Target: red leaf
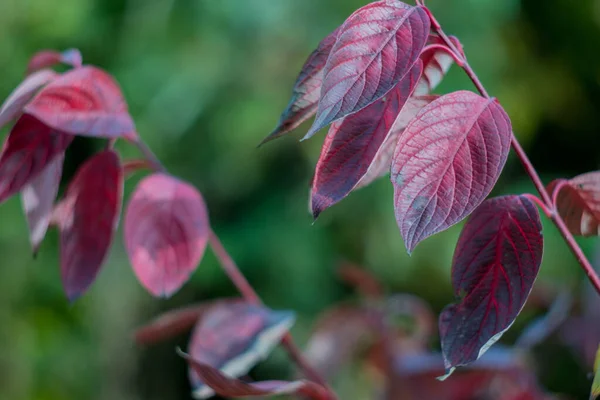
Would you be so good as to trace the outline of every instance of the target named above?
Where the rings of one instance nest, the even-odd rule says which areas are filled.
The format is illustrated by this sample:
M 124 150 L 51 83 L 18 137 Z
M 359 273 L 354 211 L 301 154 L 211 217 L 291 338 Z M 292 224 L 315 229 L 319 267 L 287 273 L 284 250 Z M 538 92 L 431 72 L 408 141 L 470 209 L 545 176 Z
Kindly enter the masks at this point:
M 72 301 L 82 295 L 91 285 L 95 279 L 108 253 L 113 236 L 117 226 L 121 207 L 123 191 L 123 174 L 117 152 L 107 150 L 93 156 L 82 165 L 69 185 L 64 198 L 57 207 L 58 225 L 60 234 L 61 272 L 63 285 L 68 298 Z
M 510 148 L 512 130 L 509 117 L 495 99 L 486 99 L 469 91 L 459 91 L 439 98 L 423 108 L 407 127 L 400 137 L 394 154 L 391 177 L 394 188 L 396 218 L 407 249 L 410 254 L 420 241 L 459 222 L 470 214 L 489 194 L 496 182 L 505 164 Z
M 35 98 L 25 107 L 25 112 L 34 116 L 50 127 L 72 134 L 112 138 L 135 134 L 135 126 L 128 112 L 127 106 L 117 82 L 107 73 L 95 67 L 85 66 L 64 73 L 39 92 Z
M 60 63 L 66 64 L 75 67 L 80 67 L 82 64 L 82 56 L 78 49 L 69 49 L 63 52 L 60 52 L 52 50 L 43 50 L 38 52 L 31 58 L 27 68 L 27 74 L 30 74 L 41 69 L 48 68 Z
M 141 181 L 132 196 L 126 211 L 124 231 L 126 248 L 134 271 L 141 284 L 153 295 L 159 297 L 169 297 L 179 289 L 196 269 L 206 249 L 210 230 L 207 210 L 203 198 L 194 187 L 171 176 L 159 172 L 145 178 Z
M 543 247 L 542 228 L 538 211 L 534 203 L 524 196 L 505 196 L 487 200 L 472 214 L 461 233 L 453 259 L 452 280 L 456 296 L 462 297 L 460 303 L 447 306 L 442 313 L 439 320 L 442 348 L 446 370 L 448 375 L 458 366 L 468 364 L 478 359 L 512 324 L 523 307 L 537 276 L 542 259 Z
M 437 36 L 430 35 L 428 42 L 428 47 L 425 48 L 420 57 L 424 66 L 423 75 L 414 93 L 415 96 L 430 94 L 440 83 L 454 62 L 453 58 L 450 54 L 450 49 L 446 47 L 443 40 Z M 462 45 L 456 37 L 450 36 L 450 40 L 461 53 L 458 55 L 464 56 Z M 446 50 L 440 48 L 439 46 L 444 46 Z
M 364 109 L 333 124 L 325 140 L 313 180 L 311 197 L 312 210 L 315 220 L 322 211 L 343 199 L 353 190 L 365 175 L 389 133 L 400 112 L 412 93 L 421 75 L 422 67 L 419 60 L 411 70 L 392 91 L 382 98 Z
M 564 182 L 557 197 L 556 205 L 559 213 L 564 220 L 570 232 L 575 235 L 588 236 L 596 236 L 600 234 L 600 172 L 590 172 L 576 177 L 570 180 Z M 555 187 L 560 181 L 553 181 L 548 188 L 549 192 L 552 193 Z
M 0 111 L 0 129 L 12 120 L 18 117 L 21 113 L 23 108 L 35 95 L 38 90 L 45 85 L 56 78 L 58 74 L 51 70 L 41 70 L 27 77 L 9 96 L 4 102 Z
M 64 133 L 51 129 L 29 115 L 22 115 L 11 131 L 4 146 L 0 159 L 0 202 L 4 201 L 21 190 L 36 177 L 58 156 L 63 153 L 72 141 L 73 137 Z
M 27 184 L 21 191 L 21 199 L 22 205 L 28 224 L 30 235 L 30 239 L 34 255 L 36 254 L 40 245 L 44 238 L 49 225 L 55 201 L 59 188 L 62 175 L 64 157 L 64 153 L 57 156 L 46 166 L 44 170 Z
M 367 107 L 393 89 L 415 64 L 426 42 L 429 33 L 430 23 L 426 11 L 421 7 L 412 7 L 396 0 L 381 0 L 364 6 L 349 17 L 341 28 L 336 42 L 332 49 L 324 70 L 324 79 L 315 122 L 304 139 L 309 138 L 328 124 Z
M 356 189 L 364 187 L 370 184 L 377 179 L 390 173 L 392 159 L 396 145 L 400 136 L 404 131 L 406 127 L 424 107 L 439 97 L 439 95 L 417 96 L 413 96 L 406 102 L 386 139 L 379 149 L 367 171 L 355 188 Z
M 244 375 L 257 363 L 265 358 L 280 341 L 294 323 L 295 318 L 294 313 L 286 311 L 273 311 L 266 308 L 246 303 L 236 304 L 217 304 L 209 309 L 195 327 L 189 347 L 189 351 L 194 360 L 220 370 L 229 377 L 238 377 Z M 194 398 L 209 398 L 213 393 L 210 382 L 203 381 L 202 376 L 190 369 L 190 379 L 194 388 Z
M 293 90 L 292 97 L 287 107 L 281 116 L 277 126 L 273 132 L 262 141 L 261 145 L 269 141 L 282 136 L 297 128 L 302 123 L 310 118 L 316 113 L 321 90 L 325 64 L 338 35 L 339 27 L 335 31 L 330 34 L 320 43 L 318 47 L 309 57 L 302 69 L 295 83 Z
M 219 396 L 226 397 L 242 397 L 269 396 L 288 394 L 297 394 L 311 399 L 320 400 L 327 400 L 331 398 L 325 388 L 315 383 L 308 381 L 265 381 L 253 383 L 247 383 L 232 377 L 207 364 L 198 361 L 192 357 L 178 350 L 179 355 L 183 357 L 195 371 Z M 206 398 L 204 397 L 194 397 L 197 398 Z

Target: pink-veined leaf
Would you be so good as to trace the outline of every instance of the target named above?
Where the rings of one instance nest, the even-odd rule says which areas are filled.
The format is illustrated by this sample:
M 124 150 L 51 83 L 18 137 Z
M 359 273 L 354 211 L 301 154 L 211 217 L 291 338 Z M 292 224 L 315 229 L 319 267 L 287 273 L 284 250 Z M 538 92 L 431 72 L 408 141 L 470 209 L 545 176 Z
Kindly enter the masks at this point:
M 4 145 L 0 158 L 0 203 L 22 190 L 31 180 L 35 178 L 58 156 L 64 152 L 73 140 L 72 136 L 49 128 L 30 115 L 22 115 L 12 129 Z
M 318 163 L 312 185 L 311 200 L 313 217 L 316 219 L 320 213 L 346 197 L 357 185 L 365 175 L 384 142 L 389 135 L 396 120 L 402 109 L 414 90 L 421 76 L 422 68 L 422 63 L 418 61 L 406 76 L 401 80 L 395 88 L 382 98 L 360 111 L 332 124 L 329 132 L 326 137 Z
M 199 376 L 211 387 L 211 391 L 223 397 L 251 397 L 264 396 L 268 397 L 277 395 L 292 394 L 296 394 L 308 398 L 316 400 L 330 400 L 331 397 L 325 388 L 313 382 L 301 380 L 297 381 L 264 381 L 252 383 L 247 383 L 233 377 L 205 363 L 199 361 L 178 349 L 178 354 L 184 358 L 195 372 Z
M 28 223 L 30 240 L 32 247 L 33 255 L 37 254 L 38 249 L 46 234 L 54 206 L 54 202 L 58 193 L 63 169 L 64 153 L 57 156 L 45 167 L 43 171 L 29 182 L 21 191 L 21 203 Z
M 447 306 L 440 315 L 439 322 L 442 349 L 447 376 L 458 366 L 466 365 L 476 360 L 508 330 L 525 304 L 538 273 L 542 258 L 543 248 L 542 226 L 536 205 L 526 197 L 510 195 L 487 200 L 471 215 L 460 236 L 453 259 L 452 274 L 452 281 L 455 293 L 461 299 L 459 303 Z
M 422 109 L 407 127 L 399 139 L 393 156 L 391 180 L 394 186 L 395 215 L 408 252 L 411 253 L 419 242 L 432 235 L 446 229 L 467 217 L 490 193 L 504 167 L 510 148 L 512 130 L 509 117 L 495 99 L 487 99 L 468 91 L 460 91 L 440 97 Z
M 425 10 L 421 6 L 413 7 L 396 0 L 380 0 L 362 7 L 347 19 L 340 29 L 337 40 L 331 51 L 324 70 L 324 77 L 315 122 L 304 139 L 311 137 L 318 131 L 332 122 L 363 109 L 377 100 L 393 89 L 410 70 L 418 59 L 429 35 L 430 22 Z
M 281 116 L 277 126 L 262 142 L 261 145 L 276 138 L 280 137 L 290 132 L 295 129 L 305 121 L 312 117 L 316 113 L 320 95 L 325 65 L 332 48 L 336 41 L 339 28 L 338 28 L 324 39 L 323 39 L 316 50 L 314 50 L 305 63 L 295 83 L 293 90 L 292 97 L 287 107 Z
M 189 352 L 196 361 L 210 366 L 219 370 L 229 377 L 239 377 L 246 374 L 255 364 L 266 358 L 292 326 L 295 320 L 294 312 L 284 311 L 273 311 L 263 307 L 246 303 L 236 304 L 217 304 L 209 309 L 198 323 L 194 329 L 189 347 Z M 204 382 L 192 367 L 189 372 L 190 380 L 194 389 L 194 398 L 203 399 L 214 395 L 209 382 Z
M 69 185 L 65 195 L 55 210 L 60 237 L 61 275 L 64 289 L 68 298 L 72 301 L 82 295 L 93 283 L 109 251 L 113 236 L 118 224 L 123 194 L 123 174 L 118 154 L 112 150 L 106 150 L 93 156 L 82 165 Z
M 454 58 L 450 54 L 450 49 L 445 50 L 438 47 L 426 47 L 420 57 L 423 62 L 424 67 L 422 77 L 414 93 L 415 96 L 425 95 L 431 93 L 440 83 L 454 62 Z M 430 35 L 427 46 L 442 46 L 446 47 L 443 40 L 437 36 Z M 463 47 L 459 40 L 453 36 L 449 36 L 450 40 L 460 52 L 459 55 L 464 57 Z
M 76 135 L 112 138 L 135 135 L 135 127 L 119 85 L 109 74 L 102 70 L 91 66 L 84 66 L 69 71 L 61 75 L 41 90 L 25 108 L 24 112 L 31 114 L 50 127 Z
M 560 215 L 564 220 L 570 232 L 575 235 L 586 236 L 598 236 L 600 233 L 600 172 L 590 172 L 578 176 L 567 181 L 554 181 L 548 186 L 549 193 L 553 192 L 557 184 L 563 185 L 560 189 L 556 201 L 557 208 Z
M 210 230 L 207 208 L 201 194 L 192 186 L 171 176 L 161 173 L 155 173 L 140 181 L 127 207 L 124 225 L 125 246 L 134 271 L 140 283 L 153 295 L 159 297 L 168 297 L 175 293 L 189 278 L 196 269 L 204 254 L 208 242 Z
M 27 75 L 42 69 L 52 67 L 60 63 L 69 65 L 76 68 L 82 66 L 82 55 L 78 49 L 69 49 L 62 52 L 60 52 L 53 50 L 43 50 L 36 53 L 30 60 L 27 69 Z
M 367 186 L 377 179 L 390 174 L 391 164 L 392 159 L 399 137 L 404 131 L 406 127 L 421 110 L 424 107 L 439 97 L 438 95 L 415 96 L 414 95 L 406 102 L 386 139 L 379 149 L 367 171 L 357 185 L 355 189 L 361 188 Z
M 57 77 L 57 73 L 49 69 L 45 69 L 34 73 L 26 78 L 9 96 L 4 102 L 0 111 L 0 129 L 12 120 L 18 117 L 21 113 L 24 107 L 35 95 L 39 89 Z

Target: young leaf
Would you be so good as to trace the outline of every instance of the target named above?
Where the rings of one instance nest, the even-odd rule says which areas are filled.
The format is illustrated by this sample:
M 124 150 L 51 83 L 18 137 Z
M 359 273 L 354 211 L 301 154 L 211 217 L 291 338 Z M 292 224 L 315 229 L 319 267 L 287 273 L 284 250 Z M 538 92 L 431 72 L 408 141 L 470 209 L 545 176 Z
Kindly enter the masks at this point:
M 69 300 L 73 301 L 84 293 L 91 285 L 95 279 L 108 253 L 118 223 L 123 193 L 123 175 L 118 154 L 110 149 L 94 155 L 82 165 L 69 185 L 63 200 L 57 206 L 56 212 L 60 239 L 61 275 L 64 289 Z
M 564 220 L 570 232 L 575 235 L 586 236 L 596 236 L 600 234 L 600 172 L 590 172 L 576 177 L 565 182 L 558 194 L 556 204 L 559 213 Z M 559 181 L 554 181 L 549 185 L 548 190 L 552 193 Z
M 221 371 L 226 375 L 232 377 L 239 377 L 245 374 L 257 363 L 265 358 L 279 342 L 292 326 L 295 320 L 294 312 L 284 311 L 273 311 L 266 308 L 246 303 L 236 304 L 218 304 L 210 308 L 198 323 L 194 329 L 189 347 L 189 352 L 195 361 L 206 364 Z M 209 382 L 205 381 L 191 368 L 190 373 L 190 380 L 194 388 L 194 398 L 203 399 L 214 395 Z
M 377 100 L 393 89 L 410 70 L 417 60 L 426 42 L 430 28 L 430 22 L 426 12 L 422 7 L 412 7 L 396 0 L 380 0 L 367 5 L 356 11 L 341 27 L 335 44 L 332 49 L 324 70 L 324 78 L 315 122 L 304 139 L 311 137 L 318 131 L 332 122 L 363 109 Z
M 436 47 L 425 48 L 420 57 L 424 66 L 423 75 L 414 93 L 415 96 L 430 94 L 440 83 L 454 62 L 454 58 L 450 54 L 450 49 L 446 47 L 443 40 L 437 36 L 430 35 L 428 42 L 428 46 L 444 46 L 446 50 Z M 450 35 L 449 39 L 461 53 L 459 55 L 464 56 L 462 45 L 456 37 Z
M 139 183 L 127 207 L 124 225 L 125 246 L 134 271 L 141 284 L 155 297 L 170 297 L 186 282 L 197 267 L 204 254 L 208 241 L 210 229 L 207 209 L 202 196 L 194 187 L 171 176 L 161 173 L 156 173 L 145 178 Z
M 25 112 L 32 115 L 50 127 L 72 134 L 98 137 L 113 138 L 134 134 L 135 127 L 120 89 L 115 80 L 107 73 L 95 67 L 85 66 L 67 72 L 63 74 L 41 90 L 25 108 Z
M 252 397 L 263 396 L 267 397 L 286 394 L 296 394 L 306 398 L 317 400 L 328 400 L 331 398 L 326 389 L 315 383 L 308 381 L 265 381 L 253 383 L 247 383 L 232 377 L 205 363 L 199 361 L 178 349 L 178 354 L 183 357 L 198 376 L 217 394 L 222 397 Z
M 406 103 L 402 109 L 391 130 L 384 142 L 379 149 L 367 171 L 356 186 L 355 189 L 361 188 L 367 186 L 377 179 L 390 173 L 392 159 L 399 136 L 403 133 L 406 127 L 424 107 L 439 97 L 438 95 L 416 96 L 413 95 Z
M 59 189 L 63 166 L 64 157 L 64 153 L 57 156 L 45 167 L 43 171 L 29 182 L 21 191 L 21 202 L 28 224 L 33 254 L 37 254 L 38 248 L 44 238 L 49 225 L 55 200 Z
M 0 158 L 0 203 L 20 191 L 35 178 L 58 156 L 64 152 L 72 141 L 73 137 L 62 132 L 49 128 L 33 117 L 28 115 L 22 115 L 12 129 L 4 145 Z
M 459 303 L 447 306 L 439 317 L 439 324 L 442 348 L 447 376 L 458 366 L 468 364 L 476 360 L 492 346 L 512 324 L 524 305 L 538 273 L 542 258 L 543 248 L 542 228 L 538 211 L 534 203 L 524 196 L 504 196 L 485 201 L 470 217 L 461 233 L 453 259 L 452 280 L 455 294 L 462 299 Z
M 39 89 L 56 78 L 58 74 L 51 70 L 45 69 L 46 70 L 41 70 L 27 77 L 9 96 L 4 102 L 0 111 L 0 128 L 1 128 L 21 114 L 23 108 L 35 95 Z
M 311 200 L 313 216 L 315 220 L 321 212 L 346 197 L 356 186 L 365 175 L 389 133 L 400 112 L 412 93 L 421 75 L 422 65 L 419 60 L 410 71 L 390 93 L 364 109 L 333 124 L 325 140 L 319 160 L 317 164 L 312 186 Z
M 27 68 L 27 73 L 28 75 L 42 69 L 52 67 L 60 63 L 66 64 L 76 68 L 82 66 L 82 55 L 78 49 L 69 49 L 63 52 L 60 52 L 52 50 L 43 50 L 38 52 L 31 58 Z
M 512 130 L 509 117 L 495 99 L 487 99 L 469 91 L 459 91 L 439 98 L 423 108 L 407 127 L 398 140 L 393 159 L 391 179 L 394 186 L 395 215 L 408 252 L 411 253 L 420 241 L 459 222 L 470 214 L 490 193 L 504 167 L 510 148 Z
M 319 99 L 326 61 L 337 38 L 339 27 L 335 31 L 330 34 L 320 43 L 318 47 L 309 57 L 302 69 L 295 83 L 293 90 L 292 97 L 287 107 L 281 116 L 277 126 L 262 142 L 261 145 L 276 138 L 280 137 L 292 131 L 305 121 L 312 117 L 316 113 Z

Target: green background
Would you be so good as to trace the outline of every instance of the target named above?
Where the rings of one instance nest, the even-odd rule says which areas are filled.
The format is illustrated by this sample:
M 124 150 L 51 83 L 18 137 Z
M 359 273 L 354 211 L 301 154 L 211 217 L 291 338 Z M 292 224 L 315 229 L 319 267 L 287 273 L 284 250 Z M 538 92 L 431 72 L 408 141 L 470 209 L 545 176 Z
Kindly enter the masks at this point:
M 66 49 L 74 46 L 82 51 L 85 63 L 98 65 L 113 74 L 122 86 L 139 131 L 172 173 L 201 189 L 210 210 L 211 224 L 252 284 L 272 308 L 297 310 L 299 320 L 293 332 L 304 343 L 315 316 L 329 305 L 353 296 L 335 277 L 337 263 L 345 259 L 365 266 L 385 282 L 390 291 L 417 293 L 439 310 L 453 299 L 449 278 L 450 264 L 460 225 L 421 243 L 411 258 L 407 255 L 393 216 L 391 183 L 384 178 L 325 212 L 314 226 L 307 209 L 309 185 L 324 131 L 306 143 L 296 141 L 309 129 L 306 123 L 292 136 L 255 148 L 274 126 L 287 103 L 298 70 L 319 41 L 366 1 L 354 0 L 0 0 L 0 97 L 4 99 L 21 80 L 30 55 L 43 48 Z M 56 231 L 49 234 L 36 260 L 32 259 L 19 200 L 15 197 L 0 207 L 0 400 L 62 400 L 73 399 L 118 400 L 189 399 L 186 366 L 172 351 L 187 342 L 185 336 L 149 349 L 133 345 L 132 330 L 159 312 L 201 300 L 236 293 L 209 250 L 190 282 L 170 300 L 152 299 L 137 282 L 123 250 L 121 230 L 116 237 L 110 257 L 90 292 L 70 305 L 61 292 Z M 448 32 L 458 36 L 482 81 L 512 117 L 514 130 L 546 181 L 597 169 L 600 158 L 600 2 L 591 0 L 429 0 L 428 5 Z M 583 275 L 553 226 L 545 222 L 546 250 L 538 285 L 578 285 Z M 552 365 L 554 379 L 544 381 L 550 389 L 585 397 L 589 381 L 573 360 Z M 517 160 L 511 156 L 494 194 L 533 192 Z M 101 141 L 77 139 L 68 154 L 65 180 L 72 175 L 78 164 L 102 145 Z M 256 376 L 285 377 L 286 356 L 278 350 L 272 360 L 259 368 Z M 472 87 L 460 70 L 453 68 L 438 93 Z M 135 157 L 135 150 L 119 144 L 125 157 Z M 581 241 L 587 252 L 594 248 L 595 238 Z M 138 175 L 126 183 L 126 195 L 134 188 Z

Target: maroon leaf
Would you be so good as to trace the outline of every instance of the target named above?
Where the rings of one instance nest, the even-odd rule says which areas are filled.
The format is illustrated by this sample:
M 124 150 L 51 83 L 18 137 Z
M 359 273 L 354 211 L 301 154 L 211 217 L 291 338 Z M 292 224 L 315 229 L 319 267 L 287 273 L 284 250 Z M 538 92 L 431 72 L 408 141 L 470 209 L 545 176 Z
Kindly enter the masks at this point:
M 384 142 L 379 149 L 367 171 L 355 188 L 356 189 L 364 187 L 370 184 L 377 179 L 390 173 L 392 157 L 400 135 L 404 132 L 405 128 L 420 111 L 424 107 L 439 97 L 438 95 L 418 96 L 413 95 L 406 103 L 402 109 L 391 130 Z
M 40 91 L 34 99 L 25 107 L 24 111 L 34 116 L 50 127 L 72 134 L 112 138 L 128 135 L 135 135 L 135 126 L 128 112 L 127 106 L 117 82 L 107 73 L 95 67 L 85 66 L 64 73 Z
M 281 116 L 277 127 L 262 141 L 261 145 L 269 141 L 282 136 L 297 128 L 302 123 L 310 118 L 316 113 L 321 90 L 322 81 L 324 76 L 324 69 L 327 59 L 336 40 L 339 29 L 338 27 L 335 31 L 330 34 L 320 43 L 318 47 L 309 57 L 302 69 L 297 79 L 293 89 L 292 97 L 287 107 Z
M 346 197 L 357 185 L 365 175 L 389 133 L 400 112 L 412 93 L 421 76 L 422 66 L 419 60 L 411 70 L 392 91 L 382 98 L 364 109 L 333 124 L 325 140 L 319 160 L 317 164 L 312 186 L 311 200 L 313 216 L 315 220 L 321 212 Z
M 243 397 L 270 396 L 286 394 L 297 394 L 311 399 L 320 400 L 327 400 L 331 398 L 325 388 L 315 383 L 308 381 L 265 381 L 253 383 L 247 383 L 232 377 L 205 363 L 199 361 L 178 349 L 178 354 L 185 359 L 198 376 L 210 386 L 215 393 L 223 397 Z M 206 398 L 204 397 L 194 397 L 197 398 Z
M 257 363 L 265 358 L 280 341 L 294 323 L 295 317 L 293 312 L 285 311 L 273 311 L 266 308 L 246 303 L 236 304 L 218 304 L 208 310 L 195 327 L 189 347 L 189 352 L 195 361 L 208 365 L 221 371 L 226 375 L 232 377 L 239 377 L 245 374 Z M 193 367 L 190 371 L 190 379 L 194 388 L 194 398 L 207 398 L 213 394 L 210 382 L 202 380 L 202 374 L 198 374 Z
M 538 211 L 534 203 L 524 196 L 505 196 L 487 200 L 472 214 L 461 233 L 453 259 L 452 280 L 456 296 L 460 296 L 461 302 L 446 307 L 440 316 L 439 322 L 442 347 L 447 376 L 458 366 L 468 364 L 476 360 L 492 346 L 512 324 L 523 307 L 537 276 L 542 259 L 543 247 L 542 228 Z
M 27 77 L 9 96 L 4 102 L 0 111 L 0 129 L 12 120 L 18 117 L 21 113 L 23 108 L 35 95 L 39 89 L 57 77 L 59 75 L 51 70 L 46 69 L 37 72 Z
M 38 52 L 31 58 L 27 68 L 27 74 L 30 74 L 41 69 L 48 68 L 60 63 L 66 64 L 75 67 L 80 67 L 82 64 L 82 56 L 78 49 L 69 49 L 63 52 L 60 52 L 52 50 L 43 50 Z
M 57 156 L 47 165 L 43 171 L 29 182 L 21 191 L 21 199 L 22 205 L 28 224 L 30 235 L 30 239 L 34 255 L 37 253 L 39 246 L 43 240 L 49 225 L 56 197 L 59 189 L 62 173 L 64 157 L 64 153 Z
M 0 156 L 0 202 L 4 201 L 21 190 L 36 177 L 58 156 L 63 153 L 72 141 L 73 137 L 64 133 L 49 128 L 33 117 L 28 115 L 22 115 L 11 131 Z
M 194 187 L 171 176 L 159 172 L 145 178 L 141 181 L 132 196 L 126 211 L 124 230 L 126 249 L 135 274 L 142 285 L 153 295 L 159 297 L 168 297 L 175 293 L 189 278 L 197 267 L 204 254 L 208 241 L 210 229 L 207 209 L 202 196 Z
M 496 182 L 505 164 L 510 148 L 512 130 L 509 117 L 495 99 L 486 99 L 469 91 L 459 91 L 439 98 L 423 108 L 407 127 L 399 139 L 393 158 L 391 179 L 394 186 L 395 208 L 396 218 L 407 249 L 410 254 L 420 241 L 459 222 L 471 213 L 489 194 Z
M 564 220 L 570 232 L 575 235 L 588 236 L 596 236 L 600 234 L 600 172 L 590 172 L 576 177 L 567 181 L 556 180 L 549 185 L 548 190 L 552 193 L 557 184 L 563 185 L 558 194 L 556 204 L 559 213 Z
M 64 289 L 71 302 L 82 295 L 91 285 L 95 279 L 108 253 L 113 236 L 117 226 L 121 207 L 123 191 L 123 174 L 118 154 L 110 149 L 93 156 L 82 165 L 69 185 L 64 198 L 57 207 L 56 213 L 60 235 L 61 273 Z
M 437 36 L 430 35 L 429 39 L 427 44 L 433 47 L 426 47 L 420 57 L 423 62 L 423 75 L 414 93 L 415 96 L 430 94 L 440 83 L 454 62 L 454 58 L 450 54 L 451 50 L 446 47 L 443 40 Z M 450 35 L 449 39 L 461 53 L 459 55 L 464 56 L 462 45 L 456 37 Z M 439 46 L 445 47 L 446 49 L 440 48 Z
M 328 124 L 360 110 L 373 103 L 395 87 L 398 83 L 410 70 L 419 57 L 428 37 L 430 24 L 426 11 L 421 7 L 412 7 L 396 0 L 380 0 L 364 6 L 349 17 L 341 28 L 336 42 L 332 49 L 324 70 L 324 78 L 315 122 L 304 139 L 309 138 Z

